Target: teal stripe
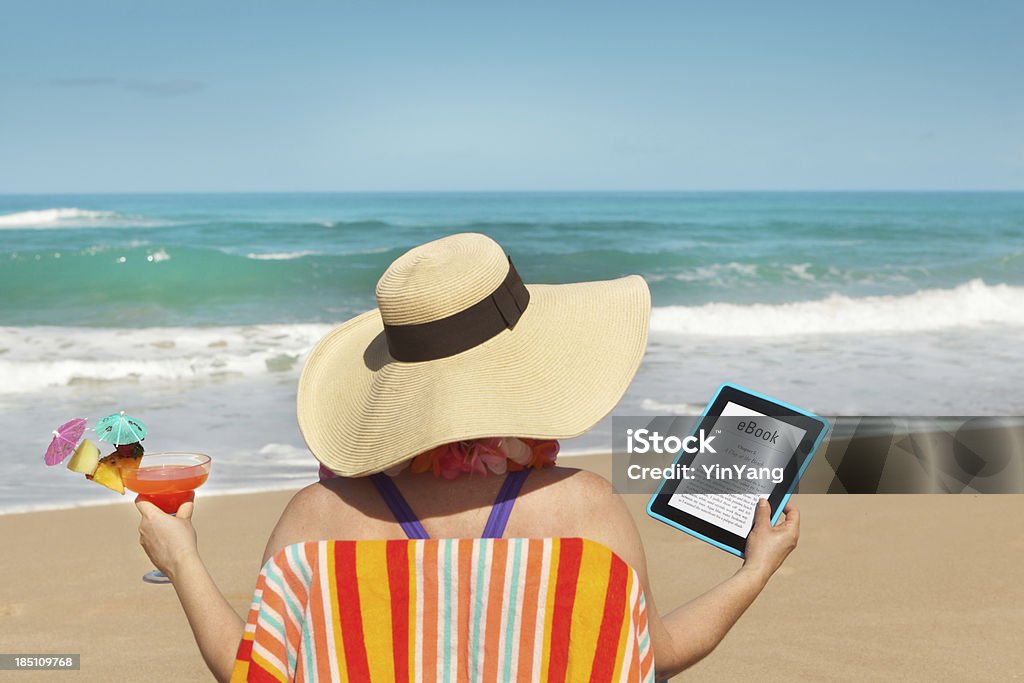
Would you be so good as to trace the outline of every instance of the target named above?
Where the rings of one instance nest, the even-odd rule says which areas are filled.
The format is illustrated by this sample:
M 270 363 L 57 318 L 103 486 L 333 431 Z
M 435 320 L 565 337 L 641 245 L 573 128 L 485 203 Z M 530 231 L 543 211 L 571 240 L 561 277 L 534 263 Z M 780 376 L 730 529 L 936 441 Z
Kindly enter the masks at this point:
M 306 676 L 311 680 L 315 679 L 314 651 L 315 647 L 309 622 L 308 614 L 304 614 L 302 620 L 303 627 L 302 632 Z M 293 563 L 301 574 L 307 593 L 307 605 L 308 603 L 308 594 L 311 588 L 311 577 L 298 550 L 303 544 L 292 544 L 286 549 Z
M 488 591 L 484 590 L 486 561 L 492 557 L 489 538 L 479 540 L 477 567 L 476 586 L 473 596 L 473 606 L 474 612 L 471 638 L 472 676 L 475 676 L 478 669 L 481 646 L 480 639 L 480 622 L 483 609 L 483 595 L 487 595 Z
M 278 592 L 286 602 L 287 609 L 292 613 L 297 621 L 303 621 L 303 614 L 302 610 L 289 596 L 286 591 L 284 581 L 278 571 L 272 574 L 268 573 L 268 582 L 273 581 L 279 588 Z M 294 671 L 296 667 L 296 658 L 291 648 L 287 649 L 290 670 Z M 281 629 L 281 638 L 282 642 L 286 642 L 285 632 L 282 624 Z
M 286 602 L 289 610 L 295 609 L 294 604 L 285 593 L 283 581 L 278 574 L 272 575 L 268 573 L 268 582 L 272 580 L 279 586 L 279 593 Z M 287 640 L 284 625 L 278 622 L 268 615 L 261 614 L 261 617 L 274 624 L 280 633 L 280 641 L 287 644 Z M 296 667 L 296 657 L 290 648 L 286 648 L 290 670 L 294 671 Z
M 299 550 L 302 544 L 293 544 L 287 549 L 296 567 L 298 568 L 302 575 L 303 581 L 308 588 L 311 583 L 311 575 L 306 569 L 304 560 L 300 557 Z
M 297 621 L 301 620 L 303 611 L 300 606 L 296 604 L 288 594 L 286 590 L 286 586 L 283 577 L 279 576 L 270 577 L 268 574 L 268 581 L 273 580 L 274 582 L 279 588 L 278 592 L 285 601 L 288 609 L 289 613 L 293 615 Z
M 509 603 L 505 606 L 507 611 L 506 628 L 506 642 L 503 680 L 511 680 L 511 665 L 513 649 L 518 646 L 518 642 L 514 642 L 513 636 L 515 620 L 518 615 L 517 594 L 522 543 L 522 538 L 511 542 L 514 544 L 513 569 L 510 585 Z
M 451 583 L 451 575 L 444 582 L 445 587 L 444 606 L 444 644 L 443 648 L 444 654 L 444 679 L 445 683 L 451 683 L 450 667 L 452 638 L 451 629 L 451 602 L 452 598 Z M 453 572 L 452 557 L 452 541 L 445 540 L 445 566 L 449 573 Z
M 283 624 L 275 619 L 266 612 L 261 612 L 257 620 L 264 623 L 266 627 L 268 625 L 272 628 L 267 628 L 267 630 L 276 632 L 282 642 L 285 640 L 285 630 Z

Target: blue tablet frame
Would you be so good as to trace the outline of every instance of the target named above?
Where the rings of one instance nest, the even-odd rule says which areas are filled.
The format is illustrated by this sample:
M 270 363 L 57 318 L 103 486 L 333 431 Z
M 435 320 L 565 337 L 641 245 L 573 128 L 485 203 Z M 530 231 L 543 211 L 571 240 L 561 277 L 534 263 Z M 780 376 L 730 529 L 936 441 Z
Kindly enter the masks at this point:
M 695 434 L 708 415 L 710 409 L 717 401 L 722 391 L 728 388 L 766 401 L 821 423 L 823 428 L 814 443 L 772 516 L 770 523 L 774 526 L 802 476 L 813 458 L 830 427 L 828 421 L 817 415 L 766 395 L 732 383 L 723 383 L 718 388 L 697 421 L 691 434 Z M 660 494 L 656 492 L 646 505 L 647 514 L 657 520 L 741 558 L 745 557 L 744 553 L 681 524 L 654 511 L 652 506 Z M 681 451 L 673 462 L 674 466 L 686 454 Z

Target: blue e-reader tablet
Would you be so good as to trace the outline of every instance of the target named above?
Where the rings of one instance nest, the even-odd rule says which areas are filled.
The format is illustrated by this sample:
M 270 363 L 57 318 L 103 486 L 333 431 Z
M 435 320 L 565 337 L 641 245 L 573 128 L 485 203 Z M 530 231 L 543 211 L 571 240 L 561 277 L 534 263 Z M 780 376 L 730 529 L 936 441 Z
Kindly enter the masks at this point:
M 774 525 L 828 430 L 828 423 L 821 417 L 764 395 L 730 384 L 722 384 L 693 429 L 693 443 L 702 443 L 702 449 L 682 449 L 673 466 L 680 476 L 666 478 L 647 506 L 648 513 L 656 519 L 740 557 L 744 557 L 747 537 L 752 527 L 757 499 L 768 498 L 772 512 L 771 521 Z

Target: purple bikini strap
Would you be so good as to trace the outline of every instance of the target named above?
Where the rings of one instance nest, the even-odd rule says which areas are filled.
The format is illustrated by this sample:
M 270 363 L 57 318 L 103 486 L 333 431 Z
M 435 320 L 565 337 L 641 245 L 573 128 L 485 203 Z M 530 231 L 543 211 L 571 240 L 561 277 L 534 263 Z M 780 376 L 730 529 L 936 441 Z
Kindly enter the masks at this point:
M 508 473 L 504 481 L 492 508 L 483 533 L 483 538 L 498 538 L 502 537 L 516 498 L 531 469 L 527 468 L 514 472 Z
M 374 484 L 405 533 L 409 539 L 428 539 L 429 536 L 405 499 L 390 477 L 383 473 L 375 473 L 369 477 Z
M 369 477 L 409 539 L 428 539 L 429 536 L 394 482 L 385 473 L 376 473 Z M 528 468 L 507 474 L 493 505 L 483 533 L 483 538 L 501 538 L 503 534 L 517 495 L 530 471 Z

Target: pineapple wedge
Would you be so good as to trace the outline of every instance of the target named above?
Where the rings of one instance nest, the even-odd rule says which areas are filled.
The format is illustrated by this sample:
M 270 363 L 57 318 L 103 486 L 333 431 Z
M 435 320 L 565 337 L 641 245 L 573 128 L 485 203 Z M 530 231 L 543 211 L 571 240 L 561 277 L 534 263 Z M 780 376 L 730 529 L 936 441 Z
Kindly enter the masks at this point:
M 123 495 L 125 491 L 120 469 L 115 465 L 101 461 L 92 475 L 86 475 L 86 477 Z
M 67 465 L 67 469 L 88 475 L 92 475 L 96 470 L 98 465 L 100 452 L 96 445 L 86 438 L 77 448 Z

